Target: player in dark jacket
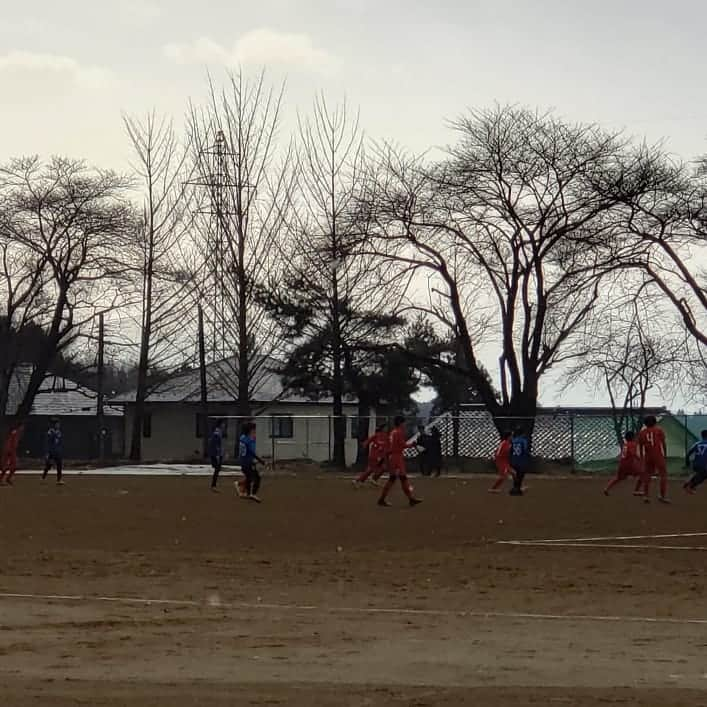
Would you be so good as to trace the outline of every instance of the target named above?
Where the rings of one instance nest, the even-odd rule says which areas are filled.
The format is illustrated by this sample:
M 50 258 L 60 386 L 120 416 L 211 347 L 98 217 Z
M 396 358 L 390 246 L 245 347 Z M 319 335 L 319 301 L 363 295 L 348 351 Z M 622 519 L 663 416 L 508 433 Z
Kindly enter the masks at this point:
M 209 438 L 208 448 L 208 452 L 213 470 L 211 485 L 211 490 L 217 493 L 217 488 L 218 478 L 222 467 L 224 455 L 223 454 L 223 440 L 225 424 L 224 420 L 218 420 Z
M 63 485 L 62 475 L 63 473 L 63 439 L 59 420 L 55 419 L 51 423 L 46 435 L 46 445 L 45 466 L 41 479 L 45 480 L 53 464 L 56 468 L 57 478 L 57 485 Z

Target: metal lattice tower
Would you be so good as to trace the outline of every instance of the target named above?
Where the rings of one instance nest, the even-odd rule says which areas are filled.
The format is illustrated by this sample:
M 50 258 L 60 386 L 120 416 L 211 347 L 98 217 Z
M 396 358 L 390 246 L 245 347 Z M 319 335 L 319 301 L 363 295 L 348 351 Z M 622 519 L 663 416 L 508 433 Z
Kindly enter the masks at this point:
M 210 345 L 212 360 L 227 358 L 227 338 L 225 334 L 230 318 L 227 302 L 232 244 L 232 226 L 235 213 L 232 202 L 233 191 L 238 186 L 231 176 L 230 164 L 235 156 L 229 146 L 223 130 L 217 130 L 215 144 L 199 151 L 199 170 L 201 178 L 193 184 L 206 190 L 209 203 L 204 213 L 209 217 L 206 242 L 208 275 L 213 281 L 213 291 L 204 307 L 205 314 L 206 338 Z

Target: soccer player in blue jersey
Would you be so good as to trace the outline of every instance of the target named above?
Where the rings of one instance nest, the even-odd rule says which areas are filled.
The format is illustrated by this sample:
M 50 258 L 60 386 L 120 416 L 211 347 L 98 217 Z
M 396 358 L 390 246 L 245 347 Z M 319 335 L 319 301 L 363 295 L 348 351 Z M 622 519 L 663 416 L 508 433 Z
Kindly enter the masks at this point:
M 57 481 L 57 485 L 64 485 L 62 478 L 63 470 L 63 440 L 61 428 L 59 420 L 55 418 L 52 422 L 47 432 L 45 464 L 42 476 L 42 482 L 46 479 L 49 471 L 53 465 L 56 467 Z
M 264 461 L 256 454 L 256 424 L 253 422 L 244 423 L 242 434 L 239 441 L 239 462 L 243 473 L 245 477 L 245 484 L 239 486 L 239 495 L 260 504 L 261 500 L 258 495 L 261 482 L 261 478 L 255 462 L 264 464 Z
M 690 459 L 694 456 L 692 466 L 694 473 L 690 480 L 684 486 L 685 491 L 691 494 L 695 494 L 695 489 L 707 479 L 707 430 L 701 431 L 701 440 L 696 443 L 688 452 L 686 456 L 686 466 L 690 465 Z
M 220 472 L 222 467 L 224 455 L 223 454 L 223 441 L 225 422 L 222 420 L 218 420 L 210 436 L 208 446 L 208 452 L 213 470 L 211 485 L 211 490 L 217 493 L 217 485 Z
M 523 479 L 530 465 L 530 442 L 523 429 L 518 426 L 514 432 L 511 442 L 511 466 L 515 473 L 514 482 L 510 492 L 512 496 L 523 496 Z

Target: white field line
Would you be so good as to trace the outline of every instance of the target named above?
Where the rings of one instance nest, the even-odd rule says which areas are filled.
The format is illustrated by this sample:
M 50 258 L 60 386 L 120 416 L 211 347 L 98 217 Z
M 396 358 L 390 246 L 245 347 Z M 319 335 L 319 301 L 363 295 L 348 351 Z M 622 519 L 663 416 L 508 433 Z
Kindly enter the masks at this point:
M 166 599 L 154 599 L 139 597 L 117 597 L 109 596 L 32 594 L 22 593 L 0 593 L 0 599 L 15 599 L 29 601 L 91 603 L 108 603 L 128 605 L 194 607 L 210 609 L 259 610 L 302 613 L 313 612 L 324 614 L 427 616 L 439 616 L 462 617 L 476 619 L 498 619 L 552 621 L 661 624 L 668 625 L 707 625 L 707 619 L 633 616 L 598 615 L 545 614 L 521 612 L 488 612 L 427 609 L 414 609 L 382 607 L 333 607 L 310 605 L 236 602 L 204 602 L 192 600 Z
M 605 543 L 588 543 L 584 542 L 580 543 L 561 542 L 555 543 L 538 542 L 516 541 L 504 541 L 497 543 L 499 544 L 529 547 L 558 548 L 578 548 L 590 550 L 595 549 L 643 549 L 660 550 L 683 551 L 707 551 L 707 546 L 680 546 L 662 545 Z
M 661 539 L 668 539 L 694 537 L 703 537 L 707 536 L 707 532 L 678 532 L 680 533 L 618 536 L 584 537 L 577 538 L 545 539 L 515 540 L 511 541 L 498 541 L 498 544 L 547 544 L 549 545 L 563 543 L 590 543 L 606 541 L 619 541 L 638 540 Z

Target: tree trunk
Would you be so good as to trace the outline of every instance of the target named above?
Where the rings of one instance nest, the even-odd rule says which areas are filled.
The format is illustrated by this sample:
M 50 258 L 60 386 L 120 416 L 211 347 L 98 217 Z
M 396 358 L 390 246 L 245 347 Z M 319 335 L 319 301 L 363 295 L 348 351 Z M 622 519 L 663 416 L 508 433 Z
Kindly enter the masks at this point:
M 341 339 L 340 309 L 338 283 L 338 279 L 335 272 L 333 279 L 332 314 L 332 353 L 333 375 L 332 379 L 333 385 L 333 397 L 334 433 L 332 462 L 335 467 L 341 469 L 346 467 L 345 449 L 346 427 L 343 415 L 343 365 Z
M 27 388 L 19 405 L 15 417 L 17 422 L 24 422 L 30 414 L 36 396 L 59 350 L 61 341 L 71 327 L 71 322 L 66 322 L 66 327 L 62 332 L 61 327 L 64 317 L 64 312 L 67 301 L 67 291 L 63 289 L 59 292 L 53 314 L 52 322 L 45 345 L 41 350 L 34 365 Z
M 154 261 L 152 244 L 153 238 L 151 231 L 147 260 L 144 271 L 145 275 L 144 290 L 143 315 L 136 395 L 130 450 L 130 460 L 135 461 L 140 461 L 142 456 L 142 431 L 145 412 L 145 403 L 147 396 L 148 374 L 152 333 L 152 305 Z
M 530 391 L 526 389 L 511 397 L 508 406 L 497 407 L 496 414 L 492 413 L 495 425 L 499 433 L 509 430 L 521 429 L 528 437 L 532 445 L 532 438 L 537 412 L 537 394 L 532 392 L 532 385 Z
M 131 444 L 130 449 L 130 459 L 133 461 L 140 461 L 142 456 L 142 430 L 145 411 L 145 402 L 147 395 L 147 378 L 148 358 L 149 336 L 143 333 L 140 356 L 138 367 L 138 376 L 136 392 L 135 407 L 132 428 Z
M 239 295 L 238 318 L 238 340 L 239 344 L 238 359 L 238 414 L 241 419 L 248 419 L 251 414 L 249 390 L 250 386 L 250 345 L 248 327 L 248 279 L 244 264 L 245 254 L 245 236 L 242 232 L 242 223 L 239 230 L 237 274 Z
M 199 304 L 198 309 L 198 336 L 199 358 L 200 384 L 200 412 L 202 419 L 202 454 L 205 459 L 208 454 L 208 393 L 206 369 L 205 340 L 203 310 Z

